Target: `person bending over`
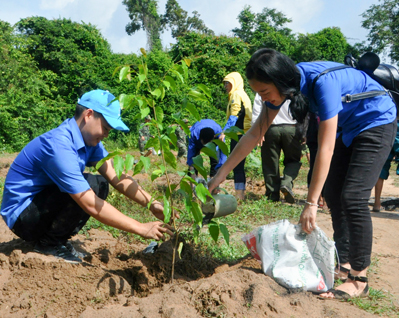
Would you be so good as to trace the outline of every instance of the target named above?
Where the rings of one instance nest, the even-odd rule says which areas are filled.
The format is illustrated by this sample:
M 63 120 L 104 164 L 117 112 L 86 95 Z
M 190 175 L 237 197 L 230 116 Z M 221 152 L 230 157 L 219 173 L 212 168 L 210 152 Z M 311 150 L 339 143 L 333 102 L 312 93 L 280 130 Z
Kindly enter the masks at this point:
M 101 90 L 93 90 L 83 95 L 77 104 L 74 117 L 66 120 L 59 126 L 36 138 L 26 145 L 13 162 L 6 177 L 1 208 L 1 215 L 10 229 L 18 236 L 26 241 L 34 242 L 34 251 L 48 255 L 52 255 L 71 263 L 80 263 L 84 255 L 76 251 L 68 240 L 82 228 L 91 216 L 105 224 L 150 239 L 161 240 L 165 233 L 172 235 L 171 228 L 160 221 L 141 223 L 123 214 L 106 201 L 110 184 L 117 190 L 145 208 L 151 200 L 151 196 L 146 192 L 128 175 L 124 174 L 118 179 L 111 159 L 105 161 L 99 169 L 99 175 L 84 173 L 85 166 L 93 167 L 108 154 L 101 141 L 108 136 L 112 128 L 127 132 L 128 128 L 120 119 L 120 104 L 110 92 Z M 159 219 L 163 220 L 163 206 L 157 201 L 152 201 L 150 211 Z

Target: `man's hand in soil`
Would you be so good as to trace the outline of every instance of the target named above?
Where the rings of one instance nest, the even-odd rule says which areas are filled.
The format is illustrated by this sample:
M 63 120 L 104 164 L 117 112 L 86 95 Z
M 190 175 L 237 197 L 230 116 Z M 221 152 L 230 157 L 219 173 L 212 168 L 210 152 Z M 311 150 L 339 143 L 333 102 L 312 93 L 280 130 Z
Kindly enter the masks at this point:
M 142 224 L 140 232 L 141 233 L 137 233 L 144 238 L 149 239 L 161 240 L 165 239 L 164 233 L 165 233 L 171 236 L 173 235 L 172 228 L 172 227 L 166 224 L 162 223 L 158 221 L 154 221 L 156 222 L 151 222 Z

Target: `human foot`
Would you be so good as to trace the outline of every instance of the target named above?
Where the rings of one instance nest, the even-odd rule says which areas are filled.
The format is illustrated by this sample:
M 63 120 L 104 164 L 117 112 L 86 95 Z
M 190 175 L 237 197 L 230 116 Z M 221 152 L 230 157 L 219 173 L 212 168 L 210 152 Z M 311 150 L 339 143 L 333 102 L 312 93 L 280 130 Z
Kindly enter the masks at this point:
M 354 276 L 349 273 L 348 276 L 348 280 L 337 288 L 335 289 L 330 289 L 325 293 L 320 294 L 319 297 L 325 299 L 334 299 L 345 300 L 356 297 L 367 297 L 369 293 L 368 279 L 364 276 Z

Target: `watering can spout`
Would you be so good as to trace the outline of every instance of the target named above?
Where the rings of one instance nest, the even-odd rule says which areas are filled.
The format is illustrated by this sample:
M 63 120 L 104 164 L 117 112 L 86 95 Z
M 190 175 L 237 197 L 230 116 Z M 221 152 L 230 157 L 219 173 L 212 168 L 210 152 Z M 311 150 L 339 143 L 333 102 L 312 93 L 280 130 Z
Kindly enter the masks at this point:
M 221 217 L 226 216 L 235 212 L 237 208 L 237 202 L 236 198 L 232 195 L 228 194 L 226 190 L 223 189 L 226 194 L 214 194 L 213 196 L 214 200 L 208 199 L 206 203 L 202 205 L 202 210 L 204 214 L 209 214 L 209 213 L 213 214 L 213 218 Z

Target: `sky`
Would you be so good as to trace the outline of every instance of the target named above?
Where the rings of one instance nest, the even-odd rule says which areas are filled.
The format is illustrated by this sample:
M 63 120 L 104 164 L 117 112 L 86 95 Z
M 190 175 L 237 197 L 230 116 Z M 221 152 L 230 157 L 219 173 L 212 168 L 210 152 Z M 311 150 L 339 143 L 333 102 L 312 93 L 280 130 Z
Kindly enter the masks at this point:
M 252 12 L 259 13 L 265 7 L 283 12 L 288 18 L 292 19 L 292 23 L 286 25 L 295 33 L 315 33 L 327 27 L 339 27 L 347 38 L 348 42 L 352 44 L 366 40 L 368 31 L 361 27 L 362 15 L 372 4 L 379 4 L 378 0 L 250 0 L 178 0 L 181 7 L 188 12 L 197 11 L 207 27 L 213 30 L 216 35 L 233 35 L 231 31 L 234 27 L 239 27 L 237 16 L 243 9 L 245 5 L 250 4 Z M 40 16 L 48 19 L 65 18 L 71 19 L 72 21 L 90 23 L 98 28 L 105 39 L 109 42 L 114 53 L 139 53 L 140 47 L 147 48 L 145 31 L 140 31 L 131 36 L 126 33 L 125 27 L 130 21 L 126 7 L 120 0 L 0 0 L 0 20 L 6 21 L 13 25 L 23 18 L 35 16 Z M 165 32 L 162 36 L 163 47 L 168 47 L 176 41 L 171 37 L 170 32 Z M 165 9 L 166 0 L 158 0 L 158 13 L 163 14 Z

